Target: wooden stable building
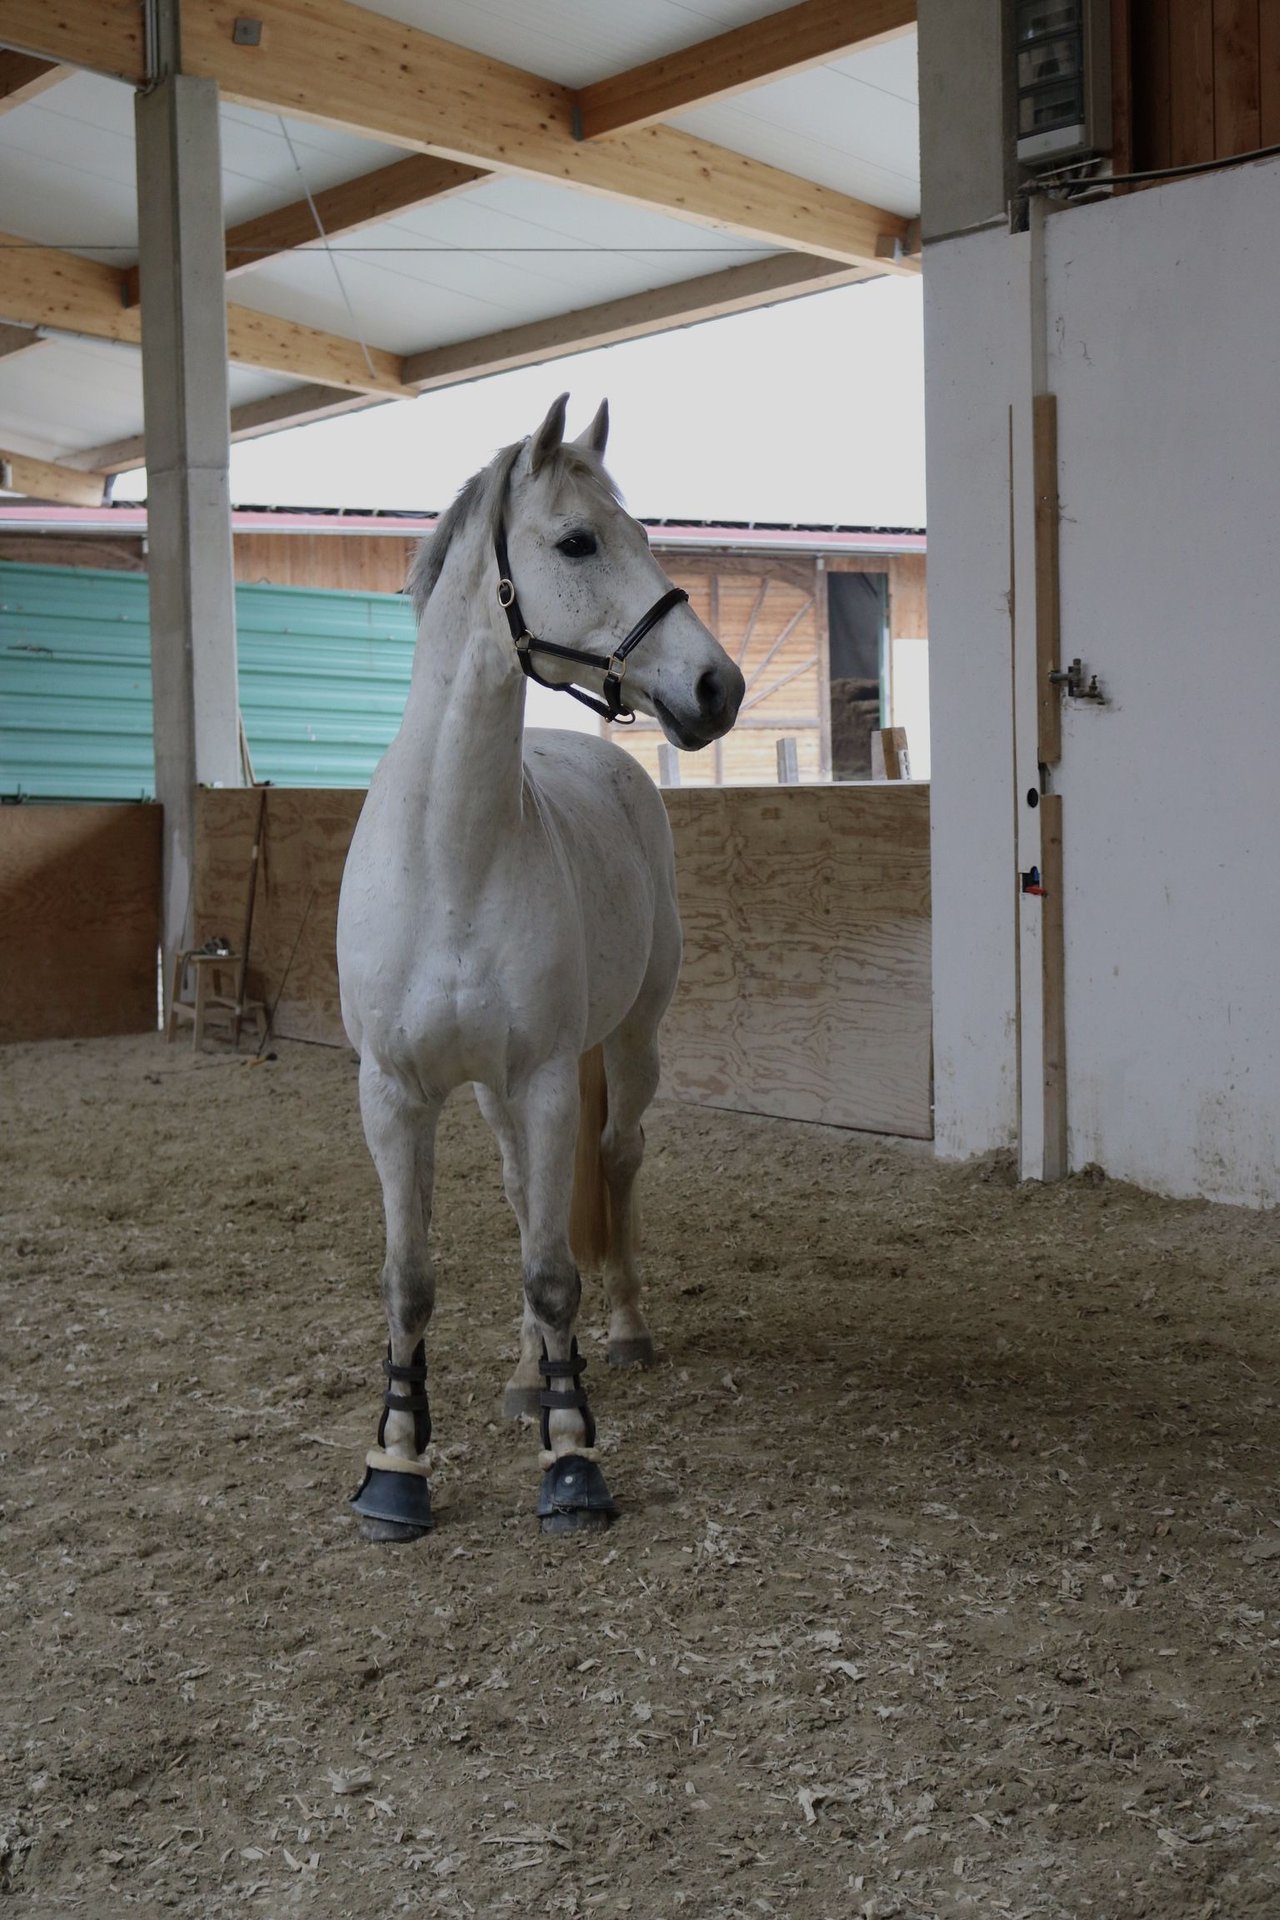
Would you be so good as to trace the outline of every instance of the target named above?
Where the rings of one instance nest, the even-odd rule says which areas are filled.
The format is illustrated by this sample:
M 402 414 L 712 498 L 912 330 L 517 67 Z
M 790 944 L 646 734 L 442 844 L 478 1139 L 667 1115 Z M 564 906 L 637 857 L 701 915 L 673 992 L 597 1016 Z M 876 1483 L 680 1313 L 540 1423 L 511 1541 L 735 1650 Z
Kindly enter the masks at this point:
M 615 735 L 663 785 L 773 785 L 779 781 L 778 740 L 793 740 L 799 783 L 870 777 L 869 731 L 882 725 L 904 725 L 920 772 L 928 770 L 925 536 L 919 530 L 693 524 L 649 521 L 651 542 L 664 567 L 743 669 L 749 686 L 743 712 L 731 736 L 701 756 L 662 753 L 658 726 L 646 717 Z M 346 686 L 347 707 L 374 724 L 357 753 L 335 739 L 332 758 L 275 757 L 271 715 L 261 707 L 263 657 L 254 635 L 279 654 L 314 627 L 313 711 L 306 678 L 294 678 L 287 695 L 291 720 L 325 730 L 324 648 L 341 612 L 384 623 L 405 688 L 413 639 L 411 612 L 400 597 L 414 549 L 435 528 L 434 516 L 239 509 L 233 515 L 233 553 L 239 597 L 241 705 L 255 766 L 279 785 L 363 782 L 396 720 L 394 688 L 353 678 Z M 37 729 L 48 712 L 65 713 L 95 596 L 73 588 L 84 571 L 143 576 L 149 563 L 145 508 L 45 508 L 0 504 L 0 748 L 0 793 L 60 794 L 24 725 Z M 71 626 L 41 615 L 36 630 L 24 616 L 23 569 L 53 569 L 41 577 L 42 606 L 66 576 L 78 635 L 59 670 L 58 651 Z M 255 614 L 266 587 L 288 589 L 269 631 Z M 120 588 L 106 583 L 99 619 L 115 632 Z M 21 694 L 26 683 L 39 689 L 40 712 L 24 720 Z M 80 783 L 74 792 L 90 799 L 139 790 L 137 785 L 96 789 Z M 563 726 L 575 713 L 562 702 L 539 718 Z M 141 594 L 136 607 L 140 649 L 145 611 Z

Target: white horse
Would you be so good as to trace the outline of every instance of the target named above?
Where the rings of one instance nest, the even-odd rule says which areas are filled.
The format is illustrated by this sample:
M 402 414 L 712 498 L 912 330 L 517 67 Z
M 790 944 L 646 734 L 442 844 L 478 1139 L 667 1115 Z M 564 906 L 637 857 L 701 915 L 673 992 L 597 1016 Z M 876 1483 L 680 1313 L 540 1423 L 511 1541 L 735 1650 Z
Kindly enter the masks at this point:
M 651 712 L 675 746 L 700 749 L 732 727 L 744 692 L 742 674 L 662 573 L 640 525 L 625 512 L 601 463 L 607 436 L 607 404 L 578 442 L 563 443 L 566 396 L 559 398 L 534 436 L 505 450 L 466 485 L 420 552 L 410 577 L 420 628 L 403 725 L 375 772 L 345 865 L 337 939 L 344 1025 L 360 1057 L 359 1092 L 365 1135 L 382 1185 L 387 1229 L 382 1288 L 390 1335 L 384 1413 L 354 1504 L 369 1539 L 417 1539 L 432 1525 L 424 1456 L 430 1437 L 424 1340 L 435 1293 L 428 1239 L 437 1119 L 448 1092 L 470 1081 L 502 1151 L 506 1192 L 520 1225 L 525 1303 L 519 1363 L 506 1394 L 508 1412 L 541 1411 L 543 1477 L 537 1509 L 548 1532 L 607 1524 L 616 1511 L 598 1465 L 575 1333 L 581 1286 L 568 1232 L 580 1103 L 579 1058 L 602 1042 L 608 1113 L 595 1155 L 609 1199 L 605 1273 L 610 1361 L 647 1364 L 654 1350 L 639 1304 L 632 1194 L 643 1151 L 641 1119 L 658 1085 L 657 1028 L 676 984 L 681 948 L 671 836 L 660 794 L 635 760 L 599 736 L 524 728 L 525 676 L 562 688 L 610 719 Z

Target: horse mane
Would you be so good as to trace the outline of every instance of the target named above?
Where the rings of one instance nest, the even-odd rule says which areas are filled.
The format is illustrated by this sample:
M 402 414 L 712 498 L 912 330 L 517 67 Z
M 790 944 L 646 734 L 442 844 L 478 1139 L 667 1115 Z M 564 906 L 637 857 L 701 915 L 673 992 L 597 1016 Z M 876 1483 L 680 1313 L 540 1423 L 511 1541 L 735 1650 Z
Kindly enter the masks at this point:
M 437 524 L 435 531 L 421 541 L 411 564 L 407 584 L 416 616 L 420 618 L 436 585 L 453 542 L 486 504 L 490 537 L 497 534 L 513 468 L 528 440 L 503 448 L 490 463 L 467 480 Z M 616 501 L 621 496 L 597 458 L 571 443 L 561 445 L 552 457 L 557 494 L 569 476 L 585 478 L 600 486 Z

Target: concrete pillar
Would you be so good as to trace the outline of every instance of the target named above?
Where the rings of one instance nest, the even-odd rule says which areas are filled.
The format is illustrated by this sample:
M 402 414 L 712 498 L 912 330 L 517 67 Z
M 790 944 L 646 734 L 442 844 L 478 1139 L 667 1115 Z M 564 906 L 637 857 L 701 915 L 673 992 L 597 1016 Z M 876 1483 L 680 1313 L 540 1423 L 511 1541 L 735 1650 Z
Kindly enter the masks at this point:
M 1002 0 L 919 0 L 918 11 L 922 228 L 926 243 L 1005 220 L 1014 181 L 1013 146 L 1008 134 L 1008 71 L 1011 45 Z
M 148 509 L 151 642 L 157 796 L 165 809 L 163 934 L 165 993 L 169 991 L 169 957 L 187 938 L 191 913 L 195 785 L 240 785 L 235 618 L 229 488 L 229 426 L 224 247 L 217 84 L 169 70 L 136 99 L 140 274 Z

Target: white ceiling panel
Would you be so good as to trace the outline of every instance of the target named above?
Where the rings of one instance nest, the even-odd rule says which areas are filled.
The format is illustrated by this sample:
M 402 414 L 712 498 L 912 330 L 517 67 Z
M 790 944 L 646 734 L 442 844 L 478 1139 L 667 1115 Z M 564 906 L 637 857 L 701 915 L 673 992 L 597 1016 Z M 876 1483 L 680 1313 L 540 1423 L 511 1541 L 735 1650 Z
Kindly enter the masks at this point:
M 0 358 L 0 434 L 16 450 L 55 460 L 73 451 L 137 433 L 142 413 L 141 359 L 136 349 L 105 343 L 53 339 L 18 355 Z
M 772 251 L 651 210 L 532 180 L 495 176 L 472 191 L 422 207 L 335 242 L 332 258 L 317 246 L 254 268 L 234 282 L 231 298 L 239 303 L 400 353 L 454 343 L 771 256 Z M 911 36 L 688 114 L 681 123 L 694 135 L 905 214 L 918 210 L 915 38 Z M 0 118 L 0 231 L 124 267 L 136 258 L 134 94 L 125 84 L 79 73 Z M 776 11 L 777 0 L 394 0 L 373 0 L 370 9 L 571 86 L 580 86 Z M 0 363 L 0 442 L 50 459 L 139 434 L 142 426 L 140 359 L 135 349 L 62 337 Z M 224 220 L 231 226 L 393 162 L 402 150 L 335 131 L 226 104 L 221 112 Z M 291 388 L 285 377 L 232 368 L 229 387 L 233 406 Z
M 88 74 L 78 74 L 0 119 L 0 229 L 33 235 L 48 243 L 113 262 L 130 263 L 136 255 L 137 226 L 132 89 L 122 84 Z M 400 158 L 395 149 L 330 130 L 226 105 L 221 114 L 224 217 L 229 226 Z
M 133 259 L 137 232 L 133 123 L 133 93 L 129 86 L 79 72 L 0 118 L 0 226 L 3 230 L 125 265 Z
M 403 156 L 403 151 L 316 125 L 288 120 L 229 104 L 221 112 L 222 171 L 225 221 L 229 227 L 317 191 L 384 166 Z
M 695 135 L 903 215 L 916 215 L 920 207 L 916 36 L 911 36 L 772 83 L 680 116 L 673 124 Z
M 335 275 L 335 262 L 360 330 L 369 343 L 402 353 L 449 343 L 766 257 L 771 252 L 657 214 L 531 181 L 496 178 L 464 194 L 433 203 L 336 243 L 333 257 L 309 248 L 251 270 L 236 280 L 236 299 L 269 312 L 339 332 L 351 332 L 351 316 Z
M 908 33 L 873 49 L 697 110 L 672 122 L 696 136 L 908 216 L 919 212 L 918 111 L 916 35 Z M 576 88 L 779 10 L 758 0 L 698 0 L 696 5 L 667 0 L 608 6 L 589 0 L 455 0 L 366 0 L 369 9 Z
M 23 353 L 0 359 L 0 444 L 53 461 L 88 448 L 135 436 L 141 429 L 143 404 L 140 350 L 127 346 L 55 336 Z M 229 403 L 234 406 L 282 392 L 297 384 L 276 375 L 232 366 L 229 370 Z
M 778 10 L 776 0 L 614 0 L 456 0 L 360 0 L 369 10 L 574 88 L 702 40 Z
M 289 379 L 278 374 L 251 368 L 233 365 L 228 368 L 228 384 L 229 404 L 233 408 L 239 405 L 297 388 L 305 383 Z

